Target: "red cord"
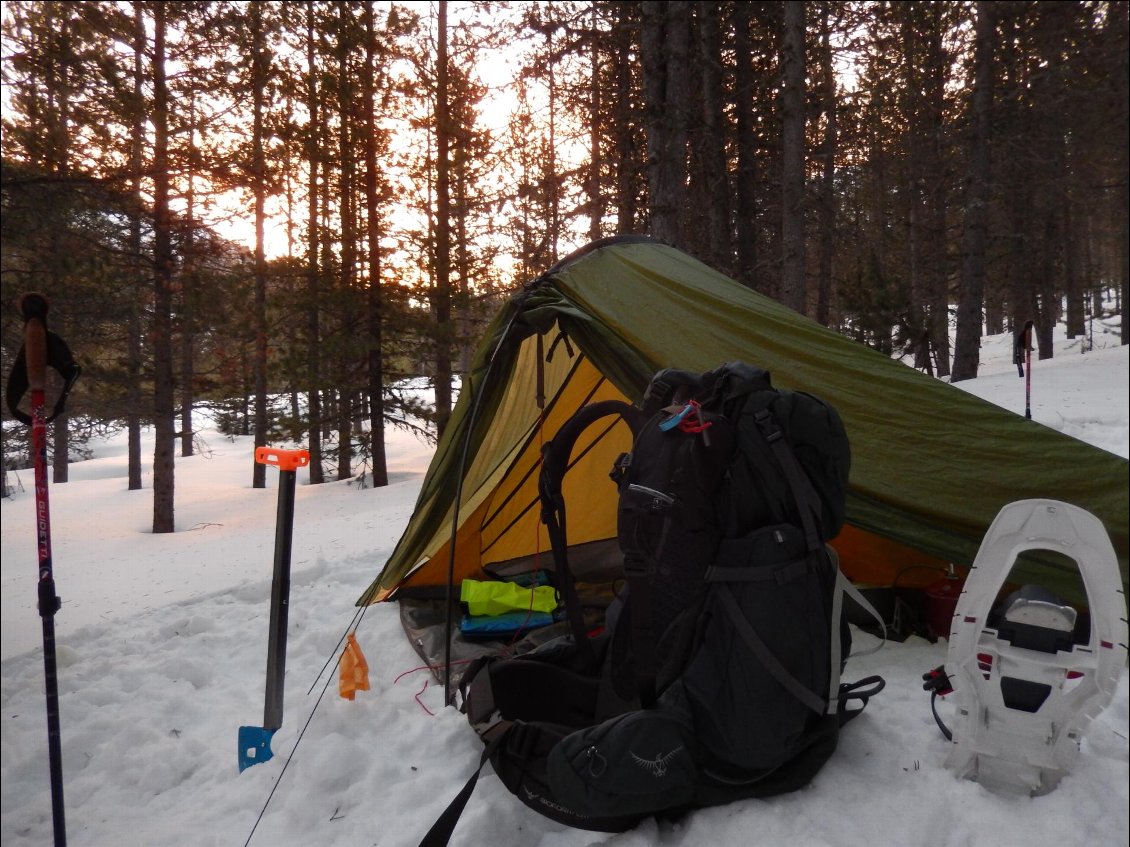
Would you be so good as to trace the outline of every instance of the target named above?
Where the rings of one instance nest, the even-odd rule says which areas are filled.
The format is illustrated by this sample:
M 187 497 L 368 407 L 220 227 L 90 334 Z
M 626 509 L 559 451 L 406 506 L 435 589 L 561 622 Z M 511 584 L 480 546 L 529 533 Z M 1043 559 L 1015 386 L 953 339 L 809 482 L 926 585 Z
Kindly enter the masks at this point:
M 429 670 L 436 674 L 442 666 L 422 665 L 403 672 L 395 678 L 393 684 L 397 684 L 403 677 L 424 670 Z M 451 662 L 452 666 L 470 663 L 474 659 L 465 659 Z
M 679 429 L 684 432 L 691 434 L 698 434 L 710 427 L 713 423 L 704 420 L 701 413 L 701 403 L 692 399 L 688 403 L 691 409 L 687 416 L 680 421 L 679 425 Z M 691 417 L 695 418 L 698 422 L 692 422 Z
M 423 687 L 416 694 L 414 698 L 420 707 L 430 716 L 434 717 L 435 715 L 420 699 L 421 695 L 425 692 L 428 687 L 428 681 L 426 678 Z

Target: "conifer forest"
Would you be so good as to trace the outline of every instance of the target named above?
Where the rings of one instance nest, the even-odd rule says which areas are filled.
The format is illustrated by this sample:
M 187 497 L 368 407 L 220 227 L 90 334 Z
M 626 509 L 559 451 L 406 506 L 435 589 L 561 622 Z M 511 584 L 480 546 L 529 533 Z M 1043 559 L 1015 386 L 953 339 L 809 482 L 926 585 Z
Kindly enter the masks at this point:
M 1047 358 L 1057 321 L 1083 342 L 1119 314 L 1125 344 L 1128 277 L 1128 3 L 1093 0 L 715 2 L 711 0 L 512 2 L 133 2 L 15 0 L 2 5 L 2 371 L 9 374 L 21 341 L 20 295 L 39 290 L 51 299 L 50 330 L 66 338 L 84 371 L 50 437 L 55 483 L 96 432 L 129 430 L 130 488 L 143 488 L 141 429 L 153 427 L 153 532 L 174 531 L 175 458 L 203 448 L 193 431 L 203 414 L 263 445 L 290 439 L 310 448 L 312 484 L 357 476 L 375 487 L 386 483 L 385 428 L 426 426 L 426 438 L 442 433 L 471 353 L 501 301 L 588 241 L 621 234 L 651 234 L 814 320 L 934 375 L 956 381 L 977 376 L 979 339 L 1034 323 L 1037 355 Z M 26 430 L 4 408 L 4 467 L 27 466 Z M 247 468 L 253 486 L 264 486 L 264 465 Z

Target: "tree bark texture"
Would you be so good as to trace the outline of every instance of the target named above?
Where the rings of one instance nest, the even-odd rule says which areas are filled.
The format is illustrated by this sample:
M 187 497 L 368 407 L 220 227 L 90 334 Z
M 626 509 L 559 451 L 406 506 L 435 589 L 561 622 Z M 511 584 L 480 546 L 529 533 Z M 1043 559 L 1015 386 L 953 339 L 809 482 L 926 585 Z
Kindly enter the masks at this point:
M 806 311 L 806 267 L 804 198 L 805 182 L 805 10 L 802 0 L 787 0 L 784 4 L 784 28 L 781 53 L 783 83 L 781 96 L 782 118 L 782 227 L 781 231 L 782 259 L 780 301 L 785 305 L 804 315 Z
M 986 0 L 979 0 L 975 6 L 975 58 L 973 98 L 973 129 L 966 186 L 962 244 L 962 261 L 954 360 L 951 378 L 953 382 L 976 377 L 978 372 L 982 321 L 989 196 L 991 173 L 990 147 L 992 131 L 993 80 L 995 44 L 995 14 Z
M 154 241 L 154 310 L 151 335 L 153 348 L 154 396 L 153 528 L 153 533 L 166 533 L 175 531 L 174 509 L 175 391 L 172 352 L 172 296 L 173 274 L 172 229 L 169 204 L 170 180 L 168 152 L 169 122 L 169 102 L 166 72 L 166 5 L 159 3 L 152 6 L 154 18 L 153 53 L 153 100 L 152 121 L 154 137 L 153 179 Z

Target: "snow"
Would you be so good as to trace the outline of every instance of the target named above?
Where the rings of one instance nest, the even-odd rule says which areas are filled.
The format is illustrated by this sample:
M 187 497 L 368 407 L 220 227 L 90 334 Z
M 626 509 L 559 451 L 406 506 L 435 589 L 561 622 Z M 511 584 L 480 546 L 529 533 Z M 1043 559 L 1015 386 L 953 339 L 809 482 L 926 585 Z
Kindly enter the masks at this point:
M 261 723 L 279 473 L 268 468 L 268 490 L 251 489 L 252 442 L 206 430 L 202 454 L 176 461 L 177 533 L 151 534 L 151 491 L 128 492 L 123 438 L 96 445 L 95 458 L 71 465 L 71 482 L 50 487 L 53 559 L 62 608 L 56 617 L 67 830 L 72 846 L 241 845 L 254 830 L 252 845 L 414 846 L 474 770 L 482 747 L 463 716 L 443 706 L 443 697 L 403 635 L 395 606 L 380 604 L 365 610 L 357 635 L 370 667 L 371 690 L 350 701 L 338 697 L 336 674 L 320 675 L 358 611 L 353 603 L 378 572 L 408 520 L 432 450 L 407 433 L 389 432 L 390 486 L 376 490 L 341 481 L 311 488 L 299 470 L 293 545 L 284 721 L 273 742 L 274 758 L 240 773 L 237 766 L 237 727 Z M 1091 724 L 1074 771 L 1049 795 L 1033 798 L 1001 797 L 944 769 L 947 746 L 934 724 L 919 677 L 945 659 L 945 644 L 912 639 L 849 662 L 847 679 L 881 672 L 888 687 L 842 734 L 839 750 L 808 787 L 792 794 L 696 811 L 677 822 L 650 820 L 619 836 L 568 829 L 527 809 L 486 769 L 455 833 L 455 845 L 509 847 L 794 845 L 798 847 L 898 845 L 1124 845 L 1130 840 L 1127 674 L 1123 673 L 1113 704 Z M 7 847 L 50 843 L 52 830 L 40 624 L 35 608 L 35 543 L 31 471 L 20 471 L 21 490 L 2 504 L 2 769 L 2 843 Z M 1055 358 L 1032 366 L 1033 418 L 1126 458 L 1128 447 L 1130 349 L 1105 336 L 1091 353 L 1060 337 Z M 959 387 L 1023 414 L 1024 386 L 1011 363 L 1010 337 L 984 339 L 982 377 Z

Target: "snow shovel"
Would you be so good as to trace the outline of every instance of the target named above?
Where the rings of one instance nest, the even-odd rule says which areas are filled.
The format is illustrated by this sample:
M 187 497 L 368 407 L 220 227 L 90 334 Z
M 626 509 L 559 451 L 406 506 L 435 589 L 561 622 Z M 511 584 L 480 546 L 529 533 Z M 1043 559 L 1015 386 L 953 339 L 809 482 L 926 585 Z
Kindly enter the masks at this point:
M 266 447 L 256 447 L 255 458 L 256 463 L 274 465 L 280 468 L 280 473 L 267 663 L 263 726 L 240 726 L 238 734 L 238 756 L 240 772 L 253 765 L 270 760 L 274 756 L 270 746 L 273 735 L 282 724 L 290 574 L 290 565 L 296 474 L 296 470 L 309 464 L 309 453 L 306 449 L 282 450 Z

